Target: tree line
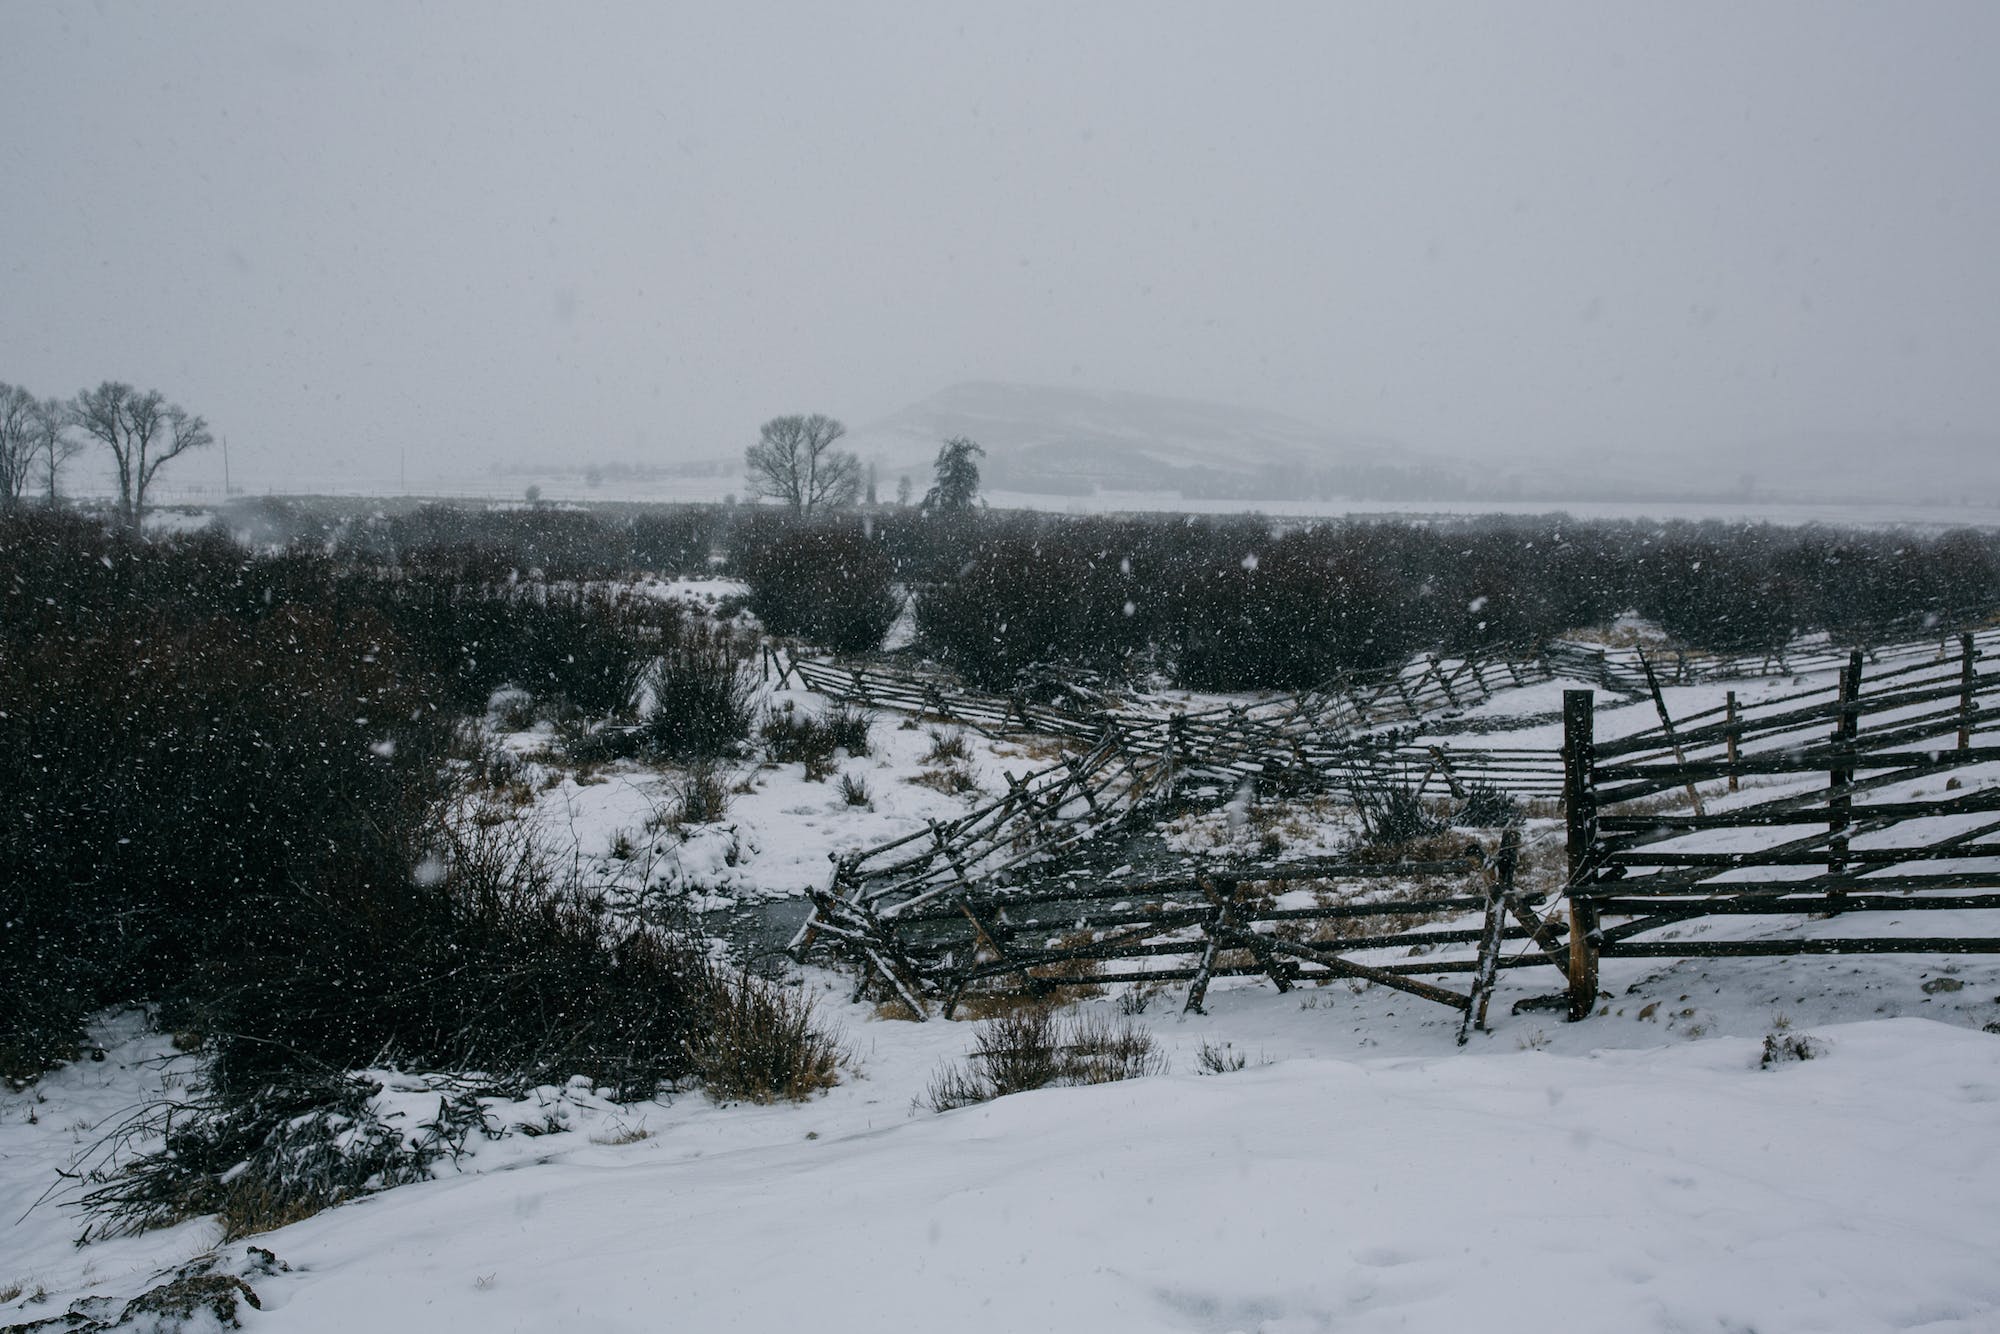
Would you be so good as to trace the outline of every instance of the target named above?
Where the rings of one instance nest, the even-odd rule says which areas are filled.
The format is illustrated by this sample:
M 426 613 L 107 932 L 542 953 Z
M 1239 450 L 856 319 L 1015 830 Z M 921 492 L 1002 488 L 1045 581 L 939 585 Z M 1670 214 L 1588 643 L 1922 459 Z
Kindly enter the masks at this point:
M 23 387 L 0 382 L 0 509 L 15 510 L 34 489 L 43 490 L 49 504 L 58 501 L 61 471 L 81 451 L 94 443 L 110 452 L 119 486 L 119 513 L 127 528 L 139 527 L 147 494 L 161 469 L 179 456 L 214 443 L 206 419 L 172 402 L 158 389 L 141 391 L 122 381 L 104 381 L 67 399 L 39 397 Z

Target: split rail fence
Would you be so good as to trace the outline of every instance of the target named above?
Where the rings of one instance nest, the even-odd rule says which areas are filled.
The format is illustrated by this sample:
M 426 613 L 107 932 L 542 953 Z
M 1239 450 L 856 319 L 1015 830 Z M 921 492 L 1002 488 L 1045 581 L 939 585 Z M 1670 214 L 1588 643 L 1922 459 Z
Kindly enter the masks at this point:
M 1870 668 L 1861 652 L 1850 653 L 1837 685 L 1739 707 L 1736 701 L 1615 742 L 1596 743 L 1590 691 L 1565 692 L 1565 739 L 1571 1018 L 1585 1017 L 1596 1004 L 1599 959 L 1803 954 L 2000 952 L 2000 936 L 1899 934 L 1909 913 L 2000 909 L 2000 671 L 1982 665 L 1981 638 L 1967 634 L 1952 658 Z M 1832 936 L 1806 930 L 1752 939 L 1659 937 L 1658 932 L 1712 916 L 1824 915 L 1878 922 L 1893 913 L 1890 930 Z M 1744 781 L 1771 786 L 1771 795 L 1745 801 Z
M 1807 676 L 1842 671 L 1853 651 L 1833 644 L 1824 635 L 1808 636 L 1769 653 L 1727 655 L 1679 649 L 1610 646 L 1562 640 L 1550 644 L 1545 655 L 1557 675 L 1592 681 L 1614 691 L 1631 694 L 1646 694 L 1648 668 L 1666 685 L 1691 685 L 1778 676 Z M 1943 659 L 1953 655 L 1958 637 L 1948 636 L 1942 639 L 1921 638 L 1862 649 L 1871 672 Z M 1973 632 L 1977 649 L 1989 657 L 2000 647 L 2000 626 Z
M 1278 703 L 1178 712 L 1150 702 L 1123 709 L 1076 710 L 978 691 L 942 677 L 904 670 L 773 654 L 765 660 L 781 684 L 793 678 L 817 693 L 863 707 L 953 723 L 991 737 L 1039 735 L 1095 749 L 1110 735 L 1119 749 L 1171 767 L 1175 789 L 1199 779 L 1226 796 L 1247 779 L 1264 786 L 1350 790 L 1360 783 L 1414 786 L 1422 794 L 1461 795 L 1481 784 L 1522 797 L 1553 797 L 1561 791 L 1559 760 L 1551 751 L 1384 745 L 1369 729 L 1422 721 L 1482 702 L 1501 689 L 1547 681 L 1552 675 L 1543 659 L 1417 658 L 1396 672 L 1344 680 Z
M 1460 1040 L 1484 1022 L 1500 970 L 1526 966 L 1567 967 L 1568 947 L 1562 922 L 1546 917 L 1516 883 L 1520 834 L 1509 829 L 1491 855 L 1473 847 L 1464 858 L 1429 862 L 1302 862 L 1232 866 L 1195 864 L 1184 875 L 1138 879 L 1060 879 L 1032 888 L 985 890 L 970 886 L 911 902 L 887 917 L 832 894 L 820 896 L 821 927 L 857 965 L 857 998 L 876 979 L 921 1019 L 935 1002 L 948 1019 L 970 998 L 1043 997 L 1080 986 L 1186 984 L 1185 1010 L 1200 1011 L 1213 978 L 1264 975 L 1282 992 L 1299 983 L 1346 979 L 1372 983 L 1461 1011 Z M 1316 890 L 1334 886 L 1342 898 L 1323 902 Z
M 854 963 L 858 996 L 875 983 L 922 1018 L 939 1006 L 948 1017 L 969 999 L 1113 984 L 1187 984 L 1189 1008 L 1199 1008 L 1214 977 L 1261 974 L 1281 988 L 1339 977 L 1374 983 L 1461 1010 L 1461 1036 L 1480 1024 L 1500 970 L 1541 965 L 1560 970 L 1573 1019 L 1593 1011 L 1601 958 L 1806 953 L 2000 951 L 2000 939 L 1966 934 L 1661 938 L 1658 932 L 1706 917 L 2000 909 L 2000 671 L 1981 666 L 1995 637 L 1964 635 L 1946 660 L 1929 644 L 1848 656 L 1836 687 L 1796 691 L 1742 707 L 1731 692 L 1722 706 L 1675 720 L 1667 717 L 1656 663 L 1637 659 L 1637 691 L 1654 695 L 1660 726 L 1598 745 L 1592 691 L 1565 691 L 1563 752 L 1474 751 L 1317 737 L 1325 705 L 1306 697 L 1281 707 L 1177 714 L 1067 711 L 989 696 L 909 674 L 797 659 L 782 668 L 810 687 L 857 704 L 949 720 L 994 735 L 1034 731 L 1079 747 L 963 817 L 841 859 L 792 949 L 826 949 Z M 1516 887 L 1519 836 L 1509 830 L 1496 849 L 1445 862 L 1273 861 L 1142 876 L 1111 865 L 1125 845 L 1102 834 L 1136 829 L 1139 816 L 1193 780 L 1216 785 L 1304 774 L 1332 787 L 1389 781 L 1420 794 L 1481 784 L 1520 795 L 1561 795 L 1566 819 L 1566 923 Z M 1429 681 L 1344 698 L 1357 717 L 1490 680 L 1493 667 L 1428 663 Z M 1510 679 L 1537 679 L 1509 664 Z

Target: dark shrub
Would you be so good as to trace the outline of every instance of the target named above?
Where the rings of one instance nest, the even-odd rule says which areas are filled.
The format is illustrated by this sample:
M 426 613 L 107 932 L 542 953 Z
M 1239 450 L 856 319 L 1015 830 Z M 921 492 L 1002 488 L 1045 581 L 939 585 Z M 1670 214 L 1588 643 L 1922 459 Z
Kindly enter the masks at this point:
M 85 1237 L 93 1239 L 136 1233 L 212 1214 L 222 1217 L 225 1238 L 234 1239 L 283 1226 L 370 1191 L 425 1178 L 432 1164 L 484 1122 L 471 1095 L 441 1102 L 438 1120 L 412 1137 L 407 1127 L 385 1123 L 370 1103 L 381 1086 L 361 1077 L 333 1071 L 291 1073 L 233 1098 L 212 1097 L 172 1114 L 164 1110 L 127 1128 L 158 1132 L 162 1147 L 97 1178 L 81 1202 L 95 1220 Z
M 1080 635 L 1074 590 L 1081 585 L 1083 570 L 1074 553 L 1058 548 L 1044 548 L 1025 538 L 1004 537 L 988 542 L 947 581 L 924 589 L 915 598 L 916 627 L 926 649 L 974 683 L 990 690 L 1009 691 L 1023 671 L 1039 663 L 1080 659 L 1088 655 L 1092 644 Z
M 1403 848 L 1446 833 L 1450 824 L 1427 808 L 1415 788 L 1390 778 L 1371 784 L 1357 784 L 1353 791 L 1356 809 L 1362 820 L 1366 844 L 1379 849 Z
M 702 760 L 690 765 L 683 773 L 676 784 L 676 818 L 682 825 L 712 824 L 723 819 L 728 809 L 730 793 L 726 775 L 713 761 Z
M 758 979 L 745 972 L 732 975 L 713 970 L 707 974 L 701 1010 L 703 1022 L 689 1042 L 690 1059 L 704 1087 L 717 1099 L 768 1103 L 783 1100 L 801 1101 L 838 1083 L 839 1043 L 816 1019 L 812 997 L 800 989 Z
M 407 844 L 433 801 L 449 723 L 425 682 L 403 673 L 396 642 L 379 616 L 363 607 L 244 598 L 245 612 L 218 612 L 217 548 L 208 542 L 144 546 L 55 519 L 0 526 L 0 595 L 8 637 L 0 657 L 0 804 L 0 914 L 8 985 L 0 988 L 0 1042 L 15 1069 L 62 1057 L 61 1036 L 87 1011 L 109 1004 L 198 993 L 235 955 L 223 921 L 251 900 L 310 895 L 351 876 L 395 879 L 407 873 Z M 252 589 L 266 572 L 237 552 L 230 563 Z
M 750 587 L 749 608 L 773 634 L 800 638 L 845 654 L 877 648 L 900 612 L 890 559 L 880 544 L 850 526 L 817 525 L 790 529 L 742 556 L 738 571 Z
M 818 715 L 789 707 L 773 710 L 766 718 L 759 732 L 770 758 L 779 763 L 805 763 L 810 766 L 830 761 L 838 749 L 846 749 L 851 757 L 865 756 L 871 752 L 870 729 L 873 723 L 868 715 L 840 701 Z
M 647 679 L 651 698 L 639 728 L 642 747 L 663 758 L 718 758 L 735 753 L 749 736 L 753 721 L 752 684 L 729 631 L 691 622 L 682 624 L 667 644 Z
M 1044 1005 L 1023 1005 L 980 1024 L 973 1049 L 962 1066 L 948 1066 L 934 1075 L 922 1101 L 933 1110 L 941 1112 L 1011 1094 L 1051 1086 L 1089 1085 L 1162 1074 L 1167 1063 L 1148 1031 L 1128 1018 L 1114 1019 L 1083 1014 L 1062 1017 Z
M 871 754 L 873 718 L 866 711 L 856 708 L 844 701 L 837 701 L 823 713 L 822 720 L 836 747 L 846 750 L 850 757 L 864 757 Z
M 475 825 L 439 836 L 411 877 L 342 877 L 318 895 L 249 904 L 228 924 L 233 954 L 226 976 L 174 1021 L 208 1035 L 217 1079 L 224 1088 L 248 1090 L 300 1064 L 343 1070 L 385 1063 L 420 1069 L 478 1070 L 539 1084 L 581 1073 L 640 1097 L 690 1072 L 684 1048 L 698 1014 L 699 956 L 682 941 L 645 930 L 612 932 L 593 897 L 562 877 L 522 834 Z
M 1308 688 L 1344 672 L 1377 670 L 1402 662 L 1419 641 L 1408 616 L 1410 595 L 1395 565 L 1371 558 L 1364 530 L 1355 535 L 1290 534 L 1260 543 L 1229 562 L 1212 566 L 1188 580 L 1176 627 L 1175 655 L 1182 682 L 1205 689 Z
M 639 677 L 681 618 L 672 605 L 594 591 L 550 590 L 540 585 L 463 583 L 421 572 L 370 588 L 402 640 L 416 655 L 424 671 L 443 680 L 455 707 L 479 711 L 499 686 L 521 687 L 540 699 L 560 699 L 589 714 L 618 713 L 629 704 Z
M 723 533 L 722 513 L 716 506 L 674 506 L 648 509 L 632 517 L 629 526 L 631 557 L 635 569 L 665 574 L 702 575 L 709 572 L 711 559 Z

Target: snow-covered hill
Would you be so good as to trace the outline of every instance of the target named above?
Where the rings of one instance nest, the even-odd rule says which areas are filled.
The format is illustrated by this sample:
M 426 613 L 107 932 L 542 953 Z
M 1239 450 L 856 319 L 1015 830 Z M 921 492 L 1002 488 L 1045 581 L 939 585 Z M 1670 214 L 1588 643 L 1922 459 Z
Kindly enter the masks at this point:
M 1185 496 L 1248 499 L 1456 494 L 1464 487 L 1458 466 L 1382 437 L 1344 435 L 1297 419 L 1260 409 L 1132 393 L 992 382 L 956 384 L 852 432 L 850 442 L 863 459 L 875 462 L 888 490 L 906 473 L 919 488 L 926 482 L 940 441 L 967 435 L 988 451 L 982 466 L 989 488 L 1033 495 L 1088 495 L 1097 492 L 1177 492 Z

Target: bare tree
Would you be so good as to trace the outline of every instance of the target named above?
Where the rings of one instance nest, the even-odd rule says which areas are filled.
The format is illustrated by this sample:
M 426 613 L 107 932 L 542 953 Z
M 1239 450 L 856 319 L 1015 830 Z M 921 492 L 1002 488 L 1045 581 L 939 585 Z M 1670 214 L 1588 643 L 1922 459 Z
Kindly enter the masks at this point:
M 204 419 L 166 401 L 158 389 L 140 393 L 126 383 L 105 381 L 96 388 L 80 391 L 69 407 L 68 420 L 111 450 L 116 464 L 120 490 L 119 505 L 128 527 L 139 528 L 147 493 L 160 467 L 182 454 L 214 442 Z
M 12 510 L 18 506 L 24 493 L 36 459 L 39 441 L 35 421 L 39 401 L 26 389 L 0 382 L 0 509 Z
M 807 515 L 816 508 L 846 506 L 856 500 L 861 484 L 861 469 L 855 454 L 831 448 L 846 432 L 840 421 L 818 414 L 776 417 L 762 424 L 759 441 L 745 450 L 746 487 L 752 495 L 782 500 L 796 512 Z
M 70 460 L 84 448 L 83 443 L 66 434 L 69 424 L 69 406 L 64 400 L 52 397 L 40 400 L 33 414 L 33 430 L 36 437 L 36 446 L 46 487 L 46 502 L 52 507 L 59 502 L 59 474 Z

